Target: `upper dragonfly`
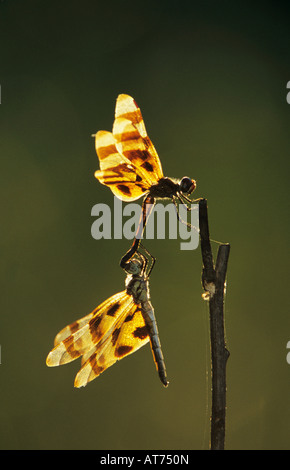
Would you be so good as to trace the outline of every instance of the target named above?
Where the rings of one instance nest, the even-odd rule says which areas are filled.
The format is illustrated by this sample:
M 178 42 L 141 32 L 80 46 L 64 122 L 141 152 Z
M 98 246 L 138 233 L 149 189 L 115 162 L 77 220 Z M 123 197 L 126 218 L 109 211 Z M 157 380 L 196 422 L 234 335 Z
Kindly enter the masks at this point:
M 150 341 L 153 356 L 159 376 L 164 386 L 167 387 L 168 383 L 164 361 L 153 307 L 150 300 L 149 283 L 148 279 L 154 264 L 147 270 L 148 265 L 147 260 L 141 253 L 137 253 L 135 257 L 126 264 L 125 270 L 127 274 L 125 285 L 125 290 L 110 297 L 89 314 L 62 329 L 57 335 L 54 342 L 55 346 L 48 355 L 46 362 L 48 366 L 58 366 L 72 361 L 82 355 L 82 366 L 75 379 L 75 387 L 85 386 L 117 361 L 134 352 Z
M 180 180 L 164 177 L 160 161 L 153 144 L 147 134 L 145 126 L 140 109 L 135 101 L 130 95 L 120 94 L 117 99 L 115 111 L 115 117 L 112 133 L 107 131 L 98 131 L 95 135 L 95 145 L 100 164 L 100 170 L 95 172 L 95 177 L 103 184 L 109 187 L 115 196 L 124 201 L 133 201 L 144 195 L 141 218 L 131 249 L 121 259 L 122 268 L 138 249 L 144 228 L 156 198 L 171 198 L 177 208 L 176 198 L 183 203 L 193 201 L 186 196 L 193 192 L 196 187 L 196 181 L 188 177 L 184 177 Z

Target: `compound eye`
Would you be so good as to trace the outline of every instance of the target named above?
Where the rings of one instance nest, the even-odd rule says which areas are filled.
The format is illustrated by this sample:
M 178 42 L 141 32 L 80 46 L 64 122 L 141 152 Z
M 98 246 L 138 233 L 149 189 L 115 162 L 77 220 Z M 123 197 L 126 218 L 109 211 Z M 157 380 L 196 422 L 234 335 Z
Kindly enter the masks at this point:
M 188 177 L 183 177 L 180 183 L 180 191 L 183 193 L 191 194 L 194 190 L 196 187 L 196 181 Z

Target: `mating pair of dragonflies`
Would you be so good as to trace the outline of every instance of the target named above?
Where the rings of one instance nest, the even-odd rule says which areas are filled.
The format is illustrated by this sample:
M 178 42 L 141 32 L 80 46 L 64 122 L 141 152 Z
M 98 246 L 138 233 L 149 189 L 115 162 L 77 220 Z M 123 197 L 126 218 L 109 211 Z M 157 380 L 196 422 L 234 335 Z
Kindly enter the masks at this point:
M 82 366 L 75 379 L 75 387 L 84 386 L 99 375 L 118 360 L 134 352 L 149 342 L 160 379 L 164 386 L 168 385 L 166 371 L 153 307 L 150 300 L 149 279 L 155 260 L 145 248 L 146 257 L 140 251 L 140 240 L 155 200 L 159 198 L 170 198 L 174 202 L 178 218 L 177 200 L 185 204 L 194 202 L 188 197 L 196 187 L 196 181 L 184 176 L 180 181 L 164 177 L 159 157 L 150 139 L 147 134 L 140 109 L 133 98 L 128 95 L 122 94 L 117 98 L 113 128 L 112 132 L 100 131 L 95 134 L 95 145 L 101 169 L 95 172 L 95 177 L 103 184 L 109 187 L 115 196 L 126 202 L 136 200 L 143 196 L 142 211 L 139 225 L 132 246 L 122 258 L 120 264 L 126 273 L 125 290 L 110 297 L 89 314 L 62 329 L 55 338 L 54 347 L 48 356 L 46 362 L 48 366 L 62 365 L 82 356 Z

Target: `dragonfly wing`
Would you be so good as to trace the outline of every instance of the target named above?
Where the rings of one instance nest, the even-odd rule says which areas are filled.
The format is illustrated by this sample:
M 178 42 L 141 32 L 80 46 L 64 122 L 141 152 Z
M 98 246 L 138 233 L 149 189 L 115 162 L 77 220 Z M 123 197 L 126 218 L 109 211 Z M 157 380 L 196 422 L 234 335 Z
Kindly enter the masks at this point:
M 127 310 L 126 314 L 122 315 L 116 324 L 111 336 L 104 338 L 98 346 L 91 350 L 89 354 L 84 357 L 85 360 L 75 379 L 75 387 L 79 387 L 86 386 L 88 382 L 94 379 L 111 366 L 117 361 L 136 351 L 143 346 L 149 341 L 149 334 L 141 312 L 138 306 L 132 301 L 131 307 Z

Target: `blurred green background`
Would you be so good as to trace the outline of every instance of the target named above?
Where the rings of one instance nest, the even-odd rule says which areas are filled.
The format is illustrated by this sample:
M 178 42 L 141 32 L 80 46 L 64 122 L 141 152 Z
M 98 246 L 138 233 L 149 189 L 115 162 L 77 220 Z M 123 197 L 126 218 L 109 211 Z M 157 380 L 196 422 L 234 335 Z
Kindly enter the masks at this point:
M 208 449 L 210 434 L 210 357 L 208 307 L 201 297 L 201 251 L 180 251 L 180 240 L 148 240 L 145 245 L 158 259 L 151 277 L 151 296 L 157 318 L 170 384 L 166 391 L 159 381 L 148 345 L 117 364 L 83 389 L 73 389 L 74 377 L 80 366 L 79 361 L 57 368 L 46 368 L 45 361 L 56 333 L 65 325 L 86 314 L 107 297 L 124 289 L 124 274 L 117 263 L 130 244 L 127 240 L 94 240 L 91 235 L 91 207 L 98 202 L 113 204 L 112 193 L 93 178 L 98 163 L 91 134 L 101 129 L 111 130 L 116 97 L 120 93 L 130 93 L 141 107 L 147 130 L 160 156 L 165 175 L 179 177 L 189 175 L 199 182 L 194 196 L 208 198 L 211 237 L 231 244 L 225 310 L 227 345 L 231 353 L 227 369 L 227 449 L 290 449 L 290 366 L 286 360 L 286 345 L 290 338 L 289 299 L 289 140 L 290 106 L 286 100 L 286 85 L 290 78 L 289 9 L 284 2 L 215 1 L 160 1 L 132 2 L 3 0 L 0 4 L 0 63 L 1 103 L 0 107 L 1 197 L 1 283 L 0 448 L 8 449 Z

